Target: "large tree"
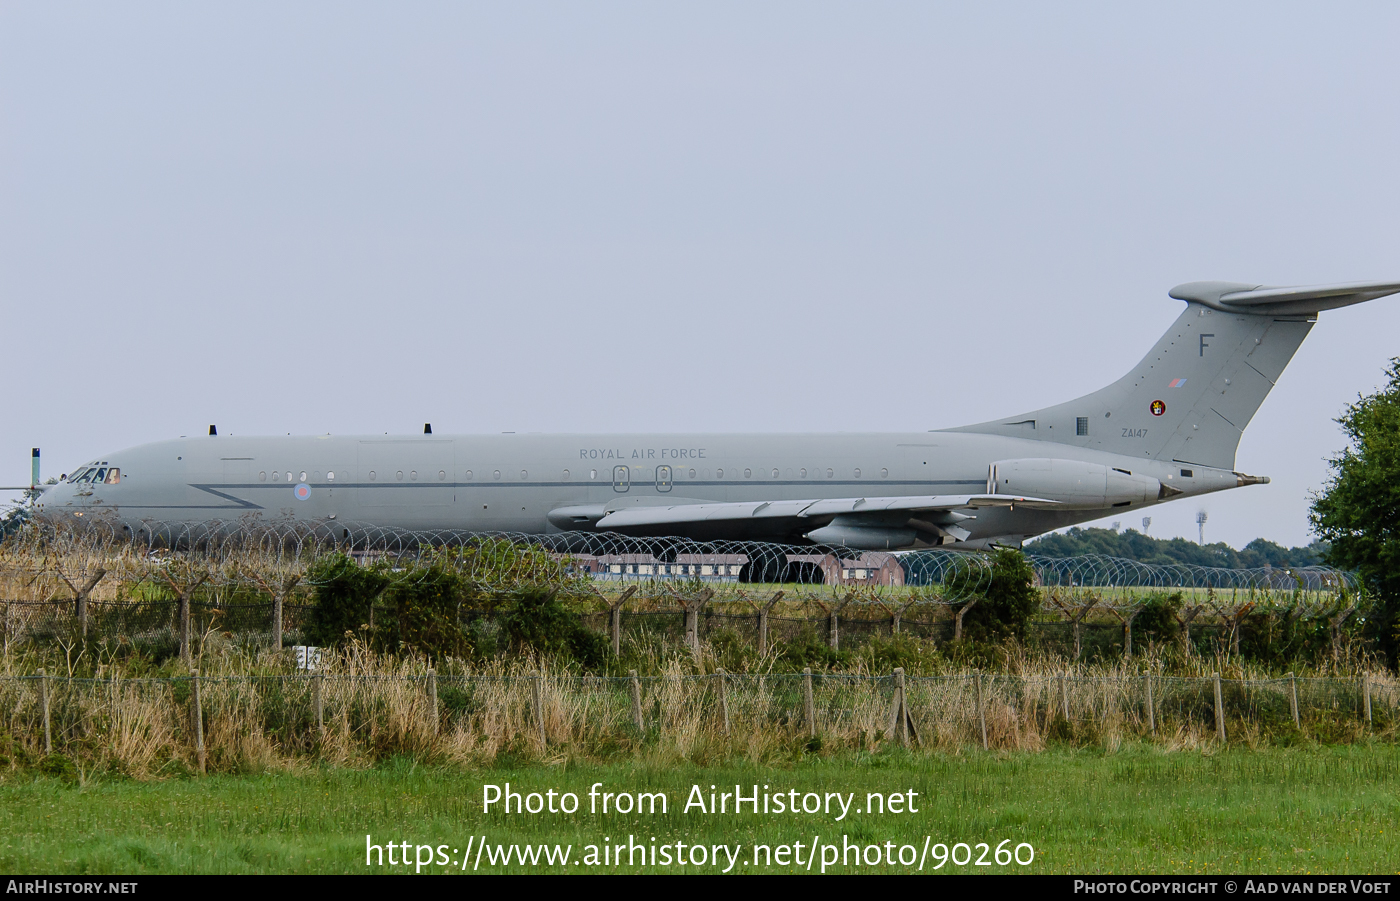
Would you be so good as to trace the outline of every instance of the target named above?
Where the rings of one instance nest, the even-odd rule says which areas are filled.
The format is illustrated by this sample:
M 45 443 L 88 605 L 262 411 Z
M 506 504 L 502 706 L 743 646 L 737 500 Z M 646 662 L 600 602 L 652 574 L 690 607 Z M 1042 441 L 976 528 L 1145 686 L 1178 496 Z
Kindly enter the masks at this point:
M 1334 473 L 1322 493 L 1314 498 L 1311 516 L 1313 528 L 1321 538 L 1331 542 L 1326 561 L 1335 566 L 1356 570 L 1377 602 L 1367 621 L 1367 633 L 1377 641 L 1393 665 L 1397 660 L 1400 620 L 1400 358 L 1394 358 L 1388 370 L 1389 383 L 1378 392 L 1347 406 L 1339 420 L 1351 444 L 1329 461 Z

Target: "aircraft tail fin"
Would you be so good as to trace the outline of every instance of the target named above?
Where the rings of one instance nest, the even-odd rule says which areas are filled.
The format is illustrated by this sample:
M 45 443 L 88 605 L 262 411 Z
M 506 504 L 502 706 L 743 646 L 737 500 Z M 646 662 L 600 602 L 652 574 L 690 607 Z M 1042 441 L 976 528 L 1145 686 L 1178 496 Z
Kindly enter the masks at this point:
M 1226 282 L 1197 282 L 1176 286 L 1169 295 L 1187 302 L 1187 308 L 1136 367 L 1113 384 L 1070 402 L 956 430 L 1034 439 L 1128 455 L 1234 470 L 1236 449 L 1243 431 L 1316 321 L 1316 313 L 1400 292 L 1400 282 L 1378 282 L 1315 287 L 1279 288 Z

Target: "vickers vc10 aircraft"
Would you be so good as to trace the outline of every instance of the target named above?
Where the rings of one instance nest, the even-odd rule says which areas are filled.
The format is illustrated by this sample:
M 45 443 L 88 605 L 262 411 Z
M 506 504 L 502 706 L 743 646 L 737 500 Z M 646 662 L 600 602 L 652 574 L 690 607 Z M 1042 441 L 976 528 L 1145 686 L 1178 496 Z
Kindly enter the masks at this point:
M 41 516 L 103 518 L 126 530 L 287 522 L 315 523 L 330 529 L 352 522 L 392 529 L 526 532 L 609 531 L 631 535 L 816 543 L 872 550 L 950 545 L 972 549 L 1019 543 L 1047 531 L 1133 509 L 1270 480 L 1235 471 L 1236 448 L 1245 428 L 1314 324 L 1318 313 L 1400 292 L 1400 282 L 1284 288 L 1200 281 L 1174 287 L 1170 293 L 1187 307 L 1138 365 L 1111 385 L 1067 403 L 954 429 L 910 433 L 836 434 L 433 435 L 387 436 L 248 437 L 204 436 L 148 444 L 94 458 L 39 497 Z

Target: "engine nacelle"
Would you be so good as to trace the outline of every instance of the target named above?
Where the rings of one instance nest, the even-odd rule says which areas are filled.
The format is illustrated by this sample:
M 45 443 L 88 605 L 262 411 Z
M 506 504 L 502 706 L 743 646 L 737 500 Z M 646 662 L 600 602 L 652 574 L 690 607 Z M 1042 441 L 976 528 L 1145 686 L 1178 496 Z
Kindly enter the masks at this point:
M 1119 468 L 1079 461 L 1048 458 L 1032 458 L 999 461 L 990 465 L 987 487 L 988 494 L 1010 494 L 1058 500 L 1067 508 L 1103 508 L 1143 503 L 1160 499 L 1165 494 L 1163 485 L 1158 479 Z

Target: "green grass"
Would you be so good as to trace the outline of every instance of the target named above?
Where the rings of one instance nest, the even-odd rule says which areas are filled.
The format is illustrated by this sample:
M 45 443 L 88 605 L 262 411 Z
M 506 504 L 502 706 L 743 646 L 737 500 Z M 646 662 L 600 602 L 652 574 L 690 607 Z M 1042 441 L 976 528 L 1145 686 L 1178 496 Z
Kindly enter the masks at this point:
M 926 835 L 934 842 L 1029 842 L 1037 853 L 1030 867 L 944 866 L 940 872 L 1201 873 L 1396 873 L 1400 820 L 1400 749 L 1384 746 L 1225 752 L 1203 755 L 1133 745 L 1114 753 L 1056 750 L 1035 754 L 910 755 L 902 752 L 805 758 L 786 766 L 504 765 L 486 770 L 426 767 L 401 758 L 372 771 L 326 769 L 295 773 L 179 779 L 152 783 L 11 775 L 0 787 L 0 867 L 11 872 L 50 873 L 358 873 L 415 869 L 365 866 L 365 833 L 379 843 L 444 844 L 455 865 L 424 867 L 425 872 L 453 872 L 470 836 L 485 834 L 490 843 L 573 843 L 575 860 L 586 845 L 633 835 L 645 843 L 743 844 L 737 871 L 750 870 L 751 845 L 787 843 L 813 841 L 908 844 L 922 850 Z M 841 823 L 826 815 L 682 812 L 691 784 L 729 786 L 770 785 L 770 791 L 856 792 L 851 813 Z M 482 784 L 507 782 L 520 791 L 573 791 L 582 798 L 579 814 L 482 813 Z M 588 814 L 588 788 L 599 781 L 610 791 L 666 791 L 671 804 L 668 815 Z M 855 813 L 869 792 L 902 792 L 917 791 L 918 814 Z M 618 868 L 568 864 L 567 872 L 614 872 Z M 914 869 L 896 866 L 835 868 L 835 872 Z M 659 872 L 715 871 L 713 866 L 670 867 Z M 494 871 L 545 871 L 515 864 Z M 792 863 L 769 871 L 806 870 Z

